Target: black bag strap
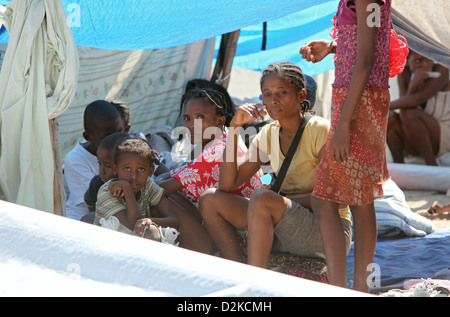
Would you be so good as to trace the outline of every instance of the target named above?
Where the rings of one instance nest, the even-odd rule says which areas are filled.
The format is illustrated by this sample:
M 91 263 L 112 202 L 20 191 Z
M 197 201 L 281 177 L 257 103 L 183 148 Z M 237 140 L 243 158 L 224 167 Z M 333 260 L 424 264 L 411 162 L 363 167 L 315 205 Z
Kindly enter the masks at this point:
M 296 150 L 301 138 L 303 132 L 307 123 L 313 116 L 308 114 L 304 116 L 304 117 L 294 138 L 286 155 L 282 165 L 278 174 L 276 177 L 275 182 L 271 188 L 274 192 L 279 193 L 281 186 L 293 156 Z

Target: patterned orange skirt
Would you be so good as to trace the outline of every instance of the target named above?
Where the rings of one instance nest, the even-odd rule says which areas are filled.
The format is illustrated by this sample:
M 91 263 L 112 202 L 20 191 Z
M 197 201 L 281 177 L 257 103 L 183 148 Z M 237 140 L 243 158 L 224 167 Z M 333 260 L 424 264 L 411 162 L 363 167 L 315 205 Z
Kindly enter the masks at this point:
M 316 171 L 317 181 L 312 195 L 317 198 L 343 204 L 360 206 L 370 203 L 384 195 L 382 185 L 389 177 L 386 159 L 386 138 L 387 124 L 390 102 L 389 90 L 385 88 L 366 88 L 351 121 L 350 144 L 351 154 L 347 160 L 340 163 L 331 159 L 330 154 L 331 141 L 343 106 L 348 92 L 348 87 L 333 88 L 332 95 L 332 103 L 331 126 L 321 161 Z

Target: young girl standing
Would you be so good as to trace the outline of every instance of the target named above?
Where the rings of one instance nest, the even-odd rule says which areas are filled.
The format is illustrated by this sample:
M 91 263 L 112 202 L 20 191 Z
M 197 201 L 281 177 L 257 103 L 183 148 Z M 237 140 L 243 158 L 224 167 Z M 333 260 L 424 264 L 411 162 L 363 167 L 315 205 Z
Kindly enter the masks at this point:
M 346 204 L 350 206 L 353 218 L 355 248 L 354 289 L 369 292 L 368 278 L 375 251 L 377 234 L 375 213 L 373 201 L 383 196 L 382 183 L 389 178 L 386 160 L 386 129 L 390 102 L 389 87 L 389 62 L 391 17 L 390 12 L 391 0 L 341 0 L 339 4 L 336 19 L 338 34 L 338 42 L 320 41 L 312 41 L 301 48 L 300 52 L 307 61 L 318 62 L 330 53 L 336 53 L 335 64 L 335 80 L 333 84 L 331 126 L 325 149 L 325 153 L 316 172 L 317 180 L 311 199 L 312 207 L 318 218 L 319 227 L 325 250 L 330 284 L 347 287 L 346 272 L 346 254 L 344 234 L 338 212 L 339 205 Z

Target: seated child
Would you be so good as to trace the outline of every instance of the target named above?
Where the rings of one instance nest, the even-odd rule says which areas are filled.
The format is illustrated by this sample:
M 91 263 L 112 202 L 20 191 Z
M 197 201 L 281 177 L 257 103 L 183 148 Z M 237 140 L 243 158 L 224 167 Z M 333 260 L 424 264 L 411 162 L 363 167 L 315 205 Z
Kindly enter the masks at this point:
M 123 130 L 121 130 L 125 133 L 130 133 L 128 134 L 132 137 L 140 137 L 144 139 L 145 139 L 145 135 L 141 132 L 130 132 L 131 126 L 131 118 L 130 111 L 128 105 L 123 102 L 119 100 L 110 100 L 111 104 L 115 106 L 119 113 L 121 117 L 123 126 Z
M 88 188 L 84 196 L 84 201 L 90 212 L 90 213 L 80 219 L 83 221 L 92 223 L 95 210 L 95 206 L 97 199 L 97 194 L 100 187 L 107 181 L 115 177 L 112 162 L 113 152 L 117 144 L 122 140 L 130 137 L 127 133 L 121 132 L 116 132 L 104 138 L 100 143 L 97 150 L 97 156 L 99 168 L 99 174 L 92 178 Z
M 78 143 L 66 156 L 64 160 L 64 173 L 65 183 L 69 192 L 69 196 L 66 202 L 66 217 L 79 220 L 90 211 L 84 203 L 84 195 L 92 178 L 99 173 L 97 157 L 97 148 L 102 139 L 112 133 L 121 131 L 123 128 L 119 113 L 115 107 L 109 102 L 104 100 L 98 100 L 89 104 L 84 111 L 84 129 L 83 136 L 86 141 Z
M 194 223 L 189 215 L 185 213 L 163 195 L 165 190 L 152 181 L 151 177 L 154 170 L 154 163 L 157 162 L 158 153 L 150 147 L 147 141 L 140 138 L 130 138 L 121 141 L 115 149 L 113 157 L 113 169 L 117 177 L 106 182 L 98 192 L 94 224 L 99 225 L 103 222 L 115 221 L 118 225 L 113 229 L 130 234 L 144 235 L 148 229 L 152 230 L 157 226 L 162 237 L 165 227 L 177 229 L 180 233 L 180 246 L 198 251 L 209 252 L 212 243 L 205 229 Z M 158 240 L 158 235 L 156 231 L 150 238 Z
M 90 212 L 85 216 L 80 219 L 85 222 L 93 223 L 95 215 L 95 207 L 97 200 L 98 191 L 105 182 L 115 177 L 113 166 L 113 153 L 116 145 L 126 138 L 132 138 L 129 134 L 122 132 L 116 132 L 106 137 L 101 141 L 97 150 L 97 156 L 99 167 L 99 174 L 93 177 L 84 196 L 84 201 Z M 160 168 L 155 166 L 155 171 Z
M 130 111 L 128 105 L 123 102 L 119 100 L 110 100 L 111 104 L 115 106 L 119 113 L 122 121 L 123 127 L 123 128 L 122 132 L 127 133 L 128 133 L 130 137 L 139 137 L 145 140 L 149 141 L 147 137 L 141 132 L 130 132 L 131 128 L 131 118 Z M 160 164 L 155 166 L 155 168 L 154 175 L 157 176 L 161 174 L 161 173 L 165 173 L 169 171 L 165 166 L 165 165 L 160 163 Z

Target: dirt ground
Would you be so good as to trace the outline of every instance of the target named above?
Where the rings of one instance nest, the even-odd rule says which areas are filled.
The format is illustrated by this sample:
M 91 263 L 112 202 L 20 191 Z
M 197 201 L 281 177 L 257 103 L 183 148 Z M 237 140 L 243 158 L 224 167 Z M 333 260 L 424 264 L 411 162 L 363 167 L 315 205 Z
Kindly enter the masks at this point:
M 445 194 L 435 192 L 431 191 L 404 191 L 405 196 L 408 204 L 412 211 L 420 213 L 423 216 L 422 212 L 426 212 L 432 204 L 436 201 L 442 206 L 450 204 L 450 197 Z M 428 219 L 432 220 L 437 230 L 448 228 L 450 228 L 450 214 L 448 213 L 441 215 L 424 215 Z

